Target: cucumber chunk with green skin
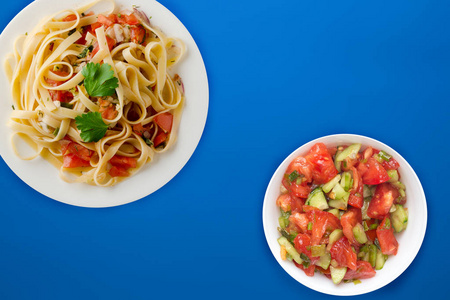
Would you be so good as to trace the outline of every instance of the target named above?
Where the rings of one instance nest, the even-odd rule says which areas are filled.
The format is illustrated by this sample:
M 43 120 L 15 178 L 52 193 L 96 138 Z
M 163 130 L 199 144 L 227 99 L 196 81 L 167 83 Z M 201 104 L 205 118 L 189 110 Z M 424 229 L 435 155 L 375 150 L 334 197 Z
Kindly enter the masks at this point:
M 353 182 L 352 181 L 352 177 L 350 173 L 351 172 L 345 172 L 343 173 L 342 174 L 342 178 L 340 182 L 340 184 L 346 192 L 348 192 L 352 186 Z
M 336 158 L 337 157 L 343 152 L 341 150 L 337 150 L 336 155 L 335 153 L 334 163 L 336 168 L 339 174 L 341 171 L 341 161 L 337 161 Z
M 309 195 L 305 203 L 307 205 L 313 206 L 321 210 L 324 210 L 329 208 L 329 206 L 322 190 L 319 186 L 318 188 L 314 189 Z
M 387 260 L 388 256 L 383 254 L 381 250 L 378 250 L 377 253 L 376 257 L 375 268 L 376 270 L 380 270 L 382 269 L 384 265 L 386 260 Z
M 353 228 L 352 230 L 355 238 L 357 242 L 361 244 L 365 244 L 368 240 L 364 230 L 363 224 L 357 223 Z
M 332 280 L 334 284 L 339 284 L 343 279 L 347 271 L 347 267 L 342 267 L 342 268 L 330 266 L 330 271 Z
M 395 182 L 399 181 L 399 176 L 397 170 L 387 170 L 387 175 L 388 173 L 389 178 L 388 182 Z
M 353 144 L 344 149 L 341 153 L 337 154 L 336 153 L 335 161 L 337 161 L 339 162 L 344 160 L 345 158 L 350 157 L 351 159 L 356 158 L 356 155 L 359 151 L 361 147 L 361 144 L 357 143 L 358 144 Z
M 322 188 L 323 192 L 328 193 L 332 190 L 335 185 L 341 180 L 341 175 L 339 174 L 332 179 L 328 182 L 323 185 Z
M 303 262 L 303 261 L 300 256 L 300 255 L 291 243 L 283 236 L 277 239 L 277 240 L 280 246 L 284 246 L 287 252 L 298 264 L 302 264 Z
M 330 252 L 325 252 L 325 254 L 321 256 L 320 256 L 319 260 L 315 263 L 315 265 L 320 267 L 326 270 L 330 266 L 331 260 L 331 256 Z
M 376 259 L 378 250 L 376 246 L 374 244 L 370 244 L 372 245 L 369 245 L 369 263 L 373 266 L 371 267 L 375 267 L 376 263 Z
M 395 204 L 395 211 L 391 213 L 391 217 L 392 225 L 394 229 L 396 232 L 400 232 L 406 229 L 408 221 L 408 214 L 407 210 L 405 210 L 403 206 L 399 204 Z

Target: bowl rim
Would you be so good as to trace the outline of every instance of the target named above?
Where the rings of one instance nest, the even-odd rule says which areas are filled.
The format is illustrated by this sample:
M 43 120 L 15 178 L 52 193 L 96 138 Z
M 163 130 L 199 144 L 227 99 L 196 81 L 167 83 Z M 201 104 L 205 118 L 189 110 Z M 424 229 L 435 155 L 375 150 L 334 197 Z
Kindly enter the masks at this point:
M 270 180 L 265 193 L 262 212 L 262 219 L 264 234 L 268 245 L 273 255 L 283 270 L 289 274 L 294 279 L 303 285 L 318 292 L 331 295 L 346 296 L 365 294 L 381 288 L 389 284 L 401 275 L 410 265 L 414 260 L 418 253 L 423 243 L 426 231 L 428 214 L 425 194 L 421 183 L 417 175 L 414 170 L 410 165 L 399 153 L 389 146 L 382 142 L 371 137 L 355 134 L 342 133 L 323 136 L 310 141 L 302 145 L 290 153 L 277 167 Z M 413 248 L 408 248 L 408 256 L 401 259 L 402 264 L 387 276 L 387 278 L 373 277 L 375 281 L 366 289 L 353 285 L 349 288 L 336 288 L 344 285 L 334 285 L 332 289 L 327 286 L 311 285 L 307 279 L 305 274 L 295 267 L 295 273 L 292 268 L 293 264 L 288 261 L 282 261 L 279 255 L 279 246 L 276 240 L 271 240 L 272 236 L 268 233 L 275 228 L 269 227 L 269 216 L 270 204 L 275 204 L 275 200 L 271 194 L 276 183 L 276 189 L 279 189 L 279 174 L 284 171 L 289 163 L 297 156 L 308 151 L 315 143 L 322 142 L 327 145 L 339 144 L 339 139 L 348 140 L 360 140 L 363 146 L 373 144 L 379 144 L 381 149 L 386 150 L 399 161 L 402 171 L 402 175 L 408 173 L 415 185 L 419 193 L 415 198 L 423 199 L 416 205 L 421 206 L 415 222 L 420 225 L 420 232 L 415 232 L 413 236 L 417 237 L 412 244 Z M 330 139 L 335 142 L 329 142 Z M 348 144 L 352 142 L 343 142 Z M 364 281 L 372 279 L 365 279 Z

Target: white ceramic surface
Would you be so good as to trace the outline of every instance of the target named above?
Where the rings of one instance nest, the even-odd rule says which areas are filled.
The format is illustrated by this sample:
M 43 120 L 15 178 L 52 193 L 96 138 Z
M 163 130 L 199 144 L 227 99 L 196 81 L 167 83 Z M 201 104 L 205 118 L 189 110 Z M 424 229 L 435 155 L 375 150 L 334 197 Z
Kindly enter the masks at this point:
M 53 199 L 72 205 L 88 207 L 104 207 L 115 206 L 131 202 L 142 198 L 154 192 L 166 184 L 180 171 L 190 158 L 197 146 L 203 132 L 207 116 L 209 99 L 208 83 L 206 71 L 199 49 L 189 32 L 180 21 L 167 9 L 158 2 L 151 0 L 117 0 L 116 4 L 121 8 L 132 9 L 132 5 L 136 5 L 150 17 L 152 24 L 160 28 L 166 35 L 177 37 L 186 42 L 187 54 L 171 73 L 180 75 L 184 83 L 186 100 L 176 143 L 173 148 L 163 154 L 157 155 L 153 162 L 147 165 L 136 175 L 112 187 L 105 188 L 81 184 L 66 183 L 59 178 L 57 170 L 46 161 L 40 158 L 29 161 L 24 161 L 18 158 L 13 152 L 10 141 L 12 132 L 6 125 L 8 119 L 11 112 L 12 99 L 10 93 L 9 83 L 4 71 L 0 69 L 0 88 L 3 92 L 0 108 L 0 154 L 12 171 L 33 189 Z M 18 35 L 30 31 L 43 18 L 64 9 L 75 8 L 91 1 L 81 0 L 66 0 L 62 1 L 44 0 L 36 0 L 25 8 L 9 23 L 0 36 L 0 58 L 4 59 L 7 54 L 13 51 L 13 42 Z
M 404 158 L 393 149 L 379 141 L 363 136 L 348 134 L 339 134 L 322 137 L 307 143 L 296 150 L 287 157 L 276 170 L 266 190 L 263 207 L 263 225 L 267 242 L 274 256 L 283 269 L 298 282 L 312 289 L 326 294 L 337 295 L 355 295 L 367 293 L 378 289 L 390 283 L 404 272 L 415 258 L 421 246 L 425 234 L 427 222 L 427 208 L 425 194 L 418 178 L 414 171 Z M 277 239 L 280 235 L 277 229 L 278 225 L 279 209 L 276 205 L 276 200 L 280 192 L 280 186 L 285 171 L 291 161 L 296 157 L 307 153 L 312 146 L 320 141 L 328 146 L 333 146 L 356 143 L 360 143 L 364 146 L 370 146 L 385 151 L 394 157 L 400 164 L 399 171 L 401 175 L 401 181 L 406 185 L 407 202 L 405 206 L 409 211 L 408 226 L 406 230 L 396 235 L 399 245 L 398 255 L 389 257 L 383 269 L 378 271 L 374 277 L 369 279 L 363 279 L 361 284 L 343 283 L 336 285 L 322 274 L 315 273 L 314 277 L 308 277 L 290 261 L 283 261 L 280 257 L 280 248 Z

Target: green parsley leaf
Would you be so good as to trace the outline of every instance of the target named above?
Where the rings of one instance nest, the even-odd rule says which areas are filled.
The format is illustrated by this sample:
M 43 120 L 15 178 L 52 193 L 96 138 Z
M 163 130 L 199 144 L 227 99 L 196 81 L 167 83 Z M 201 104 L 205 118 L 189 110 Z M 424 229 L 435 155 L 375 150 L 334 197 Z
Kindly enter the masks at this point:
M 91 96 L 97 97 L 110 96 L 114 94 L 115 90 L 118 86 L 118 78 L 114 77 L 114 72 L 109 64 L 105 63 L 101 65 L 98 63 L 88 63 L 82 70 L 81 72 L 85 78 L 84 83 L 87 93 Z
M 75 120 L 77 127 L 81 132 L 80 136 L 84 142 L 96 142 L 100 140 L 105 135 L 108 128 L 108 124 L 104 123 L 100 113 L 98 112 L 89 112 L 76 117 Z

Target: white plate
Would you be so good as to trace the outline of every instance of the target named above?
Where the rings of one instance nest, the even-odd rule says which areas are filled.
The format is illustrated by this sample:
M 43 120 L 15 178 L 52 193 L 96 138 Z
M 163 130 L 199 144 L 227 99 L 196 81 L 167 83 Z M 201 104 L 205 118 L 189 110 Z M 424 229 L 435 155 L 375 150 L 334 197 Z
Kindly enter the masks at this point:
M 263 225 L 267 242 L 274 256 L 283 269 L 291 276 L 302 284 L 312 289 L 326 294 L 337 295 L 357 295 L 371 292 L 388 284 L 405 271 L 414 259 L 420 248 L 425 234 L 427 222 L 427 208 L 425 195 L 420 182 L 414 171 L 404 158 L 390 147 L 376 140 L 363 136 L 348 134 L 340 134 L 322 137 L 307 143 L 296 150 L 288 156 L 276 170 L 268 186 L 265 196 L 263 207 Z M 355 285 L 351 283 L 342 283 L 338 285 L 333 284 L 331 280 L 318 272 L 312 277 L 308 277 L 290 261 L 283 261 L 280 257 L 280 248 L 277 239 L 280 235 L 277 229 L 280 212 L 276 204 L 276 200 L 280 192 L 281 181 L 290 162 L 297 156 L 306 154 L 314 144 L 320 142 L 328 146 L 333 146 L 356 143 L 360 143 L 364 146 L 371 146 L 377 149 L 385 151 L 394 157 L 400 164 L 401 181 L 406 187 L 407 202 L 405 206 L 409 211 L 408 225 L 406 230 L 396 235 L 399 245 L 398 253 L 387 260 L 382 270 L 376 271 L 378 273 L 371 279 L 361 279 L 362 283 Z
M 24 161 L 18 158 L 13 152 L 10 141 L 12 132 L 6 125 L 7 121 L 12 110 L 12 100 L 9 83 L 4 71 L 0 69 L 0 88 L 3 92 L 2 99 L 0 103 L 0 154 L 12 171 L 27 184 L 38 192 L 51 198 L 72 205 L 87 207 L 109 207 L 128 203 L 144 197 L 154 192 L 166 184 L 180 171 L 190 158 L 198 144 L 204 129 L 208 110 L 209 95 L 206 71 L 199 49 L 189 32 L 179 20 L 167 9 L 158 2 L 150 0 L 117 0 L 116 4 L 120 7 L 132 9 L 132 5 L 136 5 L 150 17 L 153 24 L 161 29 L 166 35 L 180 38 L 185 42 L 187 50 L 186 56 L 172 72 L 180 75 L 184 83 L 186 99 L 179 130 L 178 138 L 172 149 L 155 157 L 154 161 L 148 164 L 136 175 L 112 187 L 105 188 L 82 184 L 66 183 L 59 178 L 57 169 L 40 157 L 30 161 Z M 13 42 L 18 35 L 28 32 L 43 18 L 64 9 L 74 8 L 91 1 L 79 0 L 66 0 L 62 1 L 46 0 L 36 0 L 25 8 L 9 23 L 0 36 L 0 58 L 4 59 L 7 54 L 13 51 Z

